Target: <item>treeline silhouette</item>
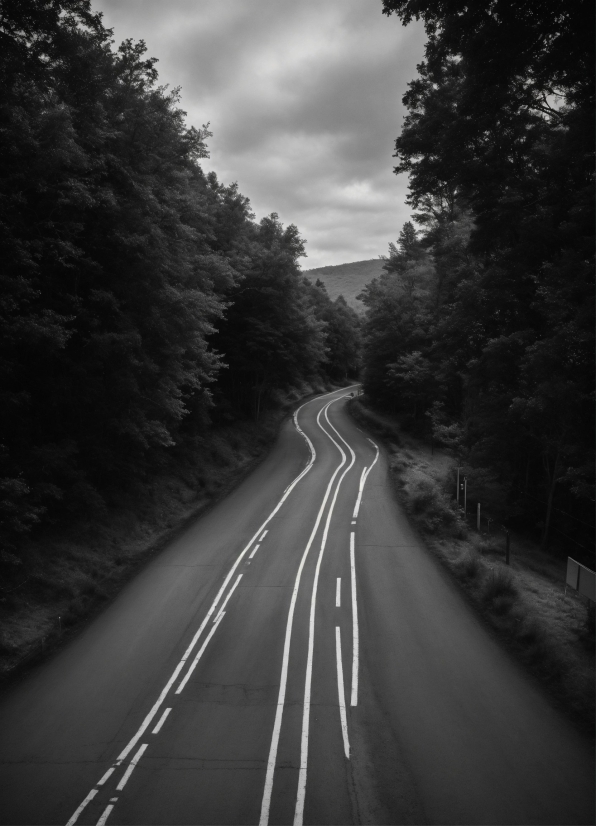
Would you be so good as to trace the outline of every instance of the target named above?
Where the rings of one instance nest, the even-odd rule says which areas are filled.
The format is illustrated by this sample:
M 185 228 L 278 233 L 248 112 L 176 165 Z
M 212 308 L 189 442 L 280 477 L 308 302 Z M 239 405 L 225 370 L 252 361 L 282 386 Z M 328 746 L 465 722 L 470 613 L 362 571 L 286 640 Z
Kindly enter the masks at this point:
M 257 417 L 291 388 L 310 382 L 342 381 L 358 367 L 358 320 L 342 299 L 332 302 L 322 286 L 311 285 L 301 273 L 298 260 L 305 250 L 296 226 L 283 227 L 275 213 L 256 223 L 248 202 L 235 185 L 224 185 L 202 168 L 209 131 L 186 126 L 177 91 L 160 87 L 154 59 L 147 59 L 143 42 L 126 41 L 116 50 L 100 16 L 92 13 L 88 0 L 3 0 L 0 17 L 0 259 L 2 343 L 0 357 L 0 539 L 4 563 L 14 562 L 23 536 L 33 528 L 97 510 L 118 499 L 121 491 L 169 468 L 195 462 L 214 427 L 247 417 Z
M 403 99 L 408 112 L 396 145 L 397 173 L 408 172 L 413 221 L 404 225 L 397 244 L 391 244 L 383 275 L 364 290 L 362 298 L 368 309 L 365 325 L 365 389 L 375 404 L 399 412 L 404 423 L 454 450 L 462 463 L 491 478 L 491 503 L 498 514 L 539 528 L 545 547 L 552 529 L 566 552 L 593 565 L 594 441 L 594 186 L 594 6 L 588 2 L 563 3 L 558 0 L 525 3 L 449 0 L 383 0 L 384 14 L 396 13 L 404 23 L 422 18 L 427 32 L 426 56 Z

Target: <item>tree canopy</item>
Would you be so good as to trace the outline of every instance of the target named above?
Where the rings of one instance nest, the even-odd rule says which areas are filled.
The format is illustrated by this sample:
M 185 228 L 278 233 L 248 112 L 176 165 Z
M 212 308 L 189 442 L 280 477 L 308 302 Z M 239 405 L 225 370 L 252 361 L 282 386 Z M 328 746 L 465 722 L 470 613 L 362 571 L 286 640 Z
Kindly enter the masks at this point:
M 541 526 L 545 544 L 554 506 L 566 514 L 553 527 L 564 532 L 578 555 L 588 546 L 578 524 L 590 524 L 594 496 L 593 455 L 594 352 L 593 235 L 593 102 L 593 5 L 586 2 L 481 2 L 469 4 L 454 0 L 383 0 L 384 14 L 397 13 L 404 23 L 422 18 L 427 32 L 426 57 L 403 99 L 408 111 L 396 144 L 396 173 L 408 172 L 414 223 L 405 224 L 397 245 L 391 243 L 384 275 L 363 292 L 368 311 L 365 329 L 365 386 L 376 402 L 401 410 L 413 426 L 440 434 L 460 434 L 458 450 L 475 464 L 496 467 L 508 487 L 511 507 Z
M 92 13 L 89 0 L 4 0 L 0 20 L 0 374 L 0 535 L 5 553 L 14 551 L 27 530 L 113 500 L 119 490 L 188 454 L 184 447 L 208 436 L 212 422 L 260 412 L 278 393 L 307 380 L 338 377 L 337 360 L 345 359 L 347 329 L 337 332 L 347 315 L 343 307 L 334 308 L 328 298 L 325 313 L 298 268 L 304 246 L 296 226 L 283 227 L 275 213 L 256 224 L 247 197 L 203 170 L 210 131 L 187 126 L 177 91 L 158 85 L 157 61 L 147 56 L 144 42 L 126 41 L 116 48 L 100 16 Z

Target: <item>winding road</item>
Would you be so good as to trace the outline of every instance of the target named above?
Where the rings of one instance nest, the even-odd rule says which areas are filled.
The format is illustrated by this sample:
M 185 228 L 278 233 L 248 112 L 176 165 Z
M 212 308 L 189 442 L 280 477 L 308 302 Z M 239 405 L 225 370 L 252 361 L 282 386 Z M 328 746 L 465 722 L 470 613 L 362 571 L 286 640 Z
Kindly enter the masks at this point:
M 594 823 L 594 761 L 590 743 L 574 730 L 488 633 L 442 569 L 426 551 L 394 499 L 385 455 L 345 412 L 347 389 L 306 401 L 284 425 L 270 454 L 232 494 L 180 534 L 123 590 L 115 601 L 54 657 L 34 669 L 0 698 L 0 822 L 4 824 L 321 824 L 575 824 Z

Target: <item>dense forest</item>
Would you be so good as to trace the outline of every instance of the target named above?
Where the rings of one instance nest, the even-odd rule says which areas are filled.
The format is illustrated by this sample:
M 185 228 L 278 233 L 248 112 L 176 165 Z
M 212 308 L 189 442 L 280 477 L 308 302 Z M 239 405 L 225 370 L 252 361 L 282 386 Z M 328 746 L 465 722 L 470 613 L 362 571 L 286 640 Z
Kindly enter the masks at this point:
M 283 226 L 275 213 L 257 222 L 246 197 L 203 169 L 210 130 L 187 127 L 177 91 L 159 86 L 155 59 L 147 57 L 144 44 L 127 41 L 116 47 L 100 16 L 93 14 L 88 0 L 2 0 L 0 22 L 0 323 L 2 330 L 0 357 L 0 562 L 10 567 L 17 559 L 24 535 L 116 502 L 123 490 L 170 467 L 194 461 L 215 427 L 248 417 L 258 417 L 292 387 L 343 380 L 358 371 L 358 317 L 342 300 L 331 301 L 322 284 L 313 285 L 302 275 L 299 264 L 305 246 L 295 225 Z
M 412 220 L 403 226 L 397 244 L 391 244 L 382 274 L 360 296 L 368 308 L 365 326 L 365 389 L 373 404 L 397 413 L 404 424 L 452 450 L 462 464 L 492 483 L 492 505 L 500 515 L 540 532 L 544 547 L 549 543 L 593 565 L 594 455 L 594 382 L 594 130 L 594 10 L 592 2 L 480 0 L 471 4 L 456 0 L 383 0 L 384 14 L 397 14 L 405 25 L 413 19 L 423 19 L 427 35 L 425 58 L 403 99 L 408 112 L 396 144 L 396 173 L 408 173 Z

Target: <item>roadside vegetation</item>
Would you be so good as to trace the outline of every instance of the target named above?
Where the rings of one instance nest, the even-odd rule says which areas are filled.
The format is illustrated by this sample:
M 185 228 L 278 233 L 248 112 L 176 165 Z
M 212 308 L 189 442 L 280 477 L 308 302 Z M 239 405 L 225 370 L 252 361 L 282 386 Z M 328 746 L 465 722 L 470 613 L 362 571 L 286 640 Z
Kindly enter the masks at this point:
M 263 459 L 278 433 L 281 421 L 305 394 L 330 389 L 317 383 L 292 389 L 257 421 L 245 420 L 214 429 L 183 468 L 173 469 L 141 485 L 139 489 L 131 488 L 116 502 L 98 512 L 30 534 L 20 549 L 18 572 L 7 588 L 4 580 L 0 594 L 0 682 L 51 651 L 107 604 L 143 565 L 186 525 L 226 495 Z
M 395 417 L 372 410 L 361 397 L 350 401 L 350 410 L 355 419 L 384 443 L 389 455 L 390 470 L 398 497 L 429 548 L 458 582 L 467 597 L 501 640 L 544 686 L 567 714 L 588 733 L 594 732 L 594 608 L 572 591 L 565 592 L 565 561 L 560 556 L 544 553 L 537 542 L 516 532 L 512 533 L 510 566 L 505 564 L 505 535 L 498 521 L 494 520 L 489 534 L 486 520 L 478 533 L 472 513 L 466 519 L 456 501 L 456 459 L 445 450 L 431 450 L 428 444 L 403 430 Z M 470 472 L 471 490 L 474 486 L 473 468 Z
M 24 0 L 3 3 L 0 24 L 0 563 L 0 657 L 10 665 L 41 639 L 79 620 L 97 600 L 106 598 L 130 568 L 173 527 L 226 488 L 269 443 L 286 399 L 358 373 L 359 324 L 356 312 L 302 275 L 303 241 L 296 225 L 283 226 L 275 212 L 257 221 L 247 198 L 207 169 L 209 129 L 187 126 L 177 91 L 160 86 L 155 58 L 147 56 L 144 42 L 116 44 L 88 0 Z

